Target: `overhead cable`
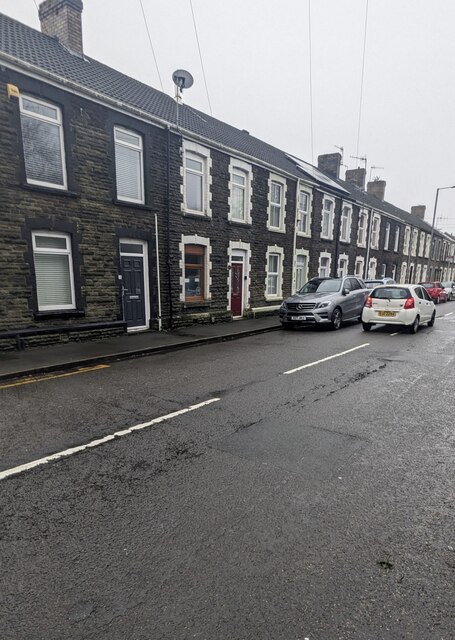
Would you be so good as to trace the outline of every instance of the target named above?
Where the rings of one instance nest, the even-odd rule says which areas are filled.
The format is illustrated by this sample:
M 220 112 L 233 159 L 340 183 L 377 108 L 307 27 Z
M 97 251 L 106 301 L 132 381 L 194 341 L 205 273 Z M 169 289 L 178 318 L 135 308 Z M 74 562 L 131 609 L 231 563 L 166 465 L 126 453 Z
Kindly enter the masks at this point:
M 155 52 L 153 45 L 151 36 L 148 24 L 143 5 L 142 0 L 139 0 L 146 29 L 155 64 L 160 84 L 161 88 L 161 89 L 164 93 L 164 89 L 163 84 L 159 70 L 158 64 Z
M 365 59 L 367 36 L 368 14 L 369 0 L 366 0 L 365 22 L 364 25 L 364 41 L 363 48 L 362 67 L 361 78 L 360 91 L 359 114 L 358 122 L 357 145 L 357 149 L 356 154 L 358 157 L 359 153 L 360 135 L 362 110 L 363 94 L 364 77 Z
M 314 147 L 313 124 L 313 103 L 312 80 L 312 42 L 311 7 L 311 0 L 308 0 L 308 18 L 309 40 L 309 83 L 310 105 L 310 123 L 311 145 L 311 159 L 313 165 L 314 163 Z
M 198 34 L 197 26 L 194 12 L 193 7 L 192 0 L 190 0 L 190 5 L 192 16 L 195 33 L 199 54 L 200 60 L 203 76 L 205 87 L 209 108 L 211 116 L 213 115 L 211 103 L 206 78 L 203 60 L 201 50 Z

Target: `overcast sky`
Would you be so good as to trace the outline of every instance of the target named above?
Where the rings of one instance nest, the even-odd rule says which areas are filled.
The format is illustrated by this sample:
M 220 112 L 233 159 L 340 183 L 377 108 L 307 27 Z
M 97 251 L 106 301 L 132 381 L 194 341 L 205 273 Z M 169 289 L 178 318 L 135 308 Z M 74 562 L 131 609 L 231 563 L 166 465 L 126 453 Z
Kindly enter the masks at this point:
M 432 219 L 436 188 L 455 184 L 455 36 L 455 0 L 369 0 L 359 155 L 368 157 L 367 175 L 387 180 L 386 199 L 407 210 L 414 204 L 427 205 L 426 220 Z M 312 159 L 310 107 L 309 0 L 192 0 L 213 115 L 311 163 Z M 335 152 L 335 146 L 344 147 L 344 162 L 351 168 L 357 167 L 357 143 L 366 0 L 311 0 L 311 16 L 314 164 L 318 154 Z M 139 0 L 84 0 L 83 25 L 84 53 L 160 90 L 161 86 L 146 31 Z M 186 103 L 210 114 L 189 0 L 143 0 L 165 93 L 173 94 L 172 71 L 183 67 L 192 73 L 196 83 L 183 95 Z M 40 28 L 35 0 L 0 0 L 1 11 L 35 28 Z M 438 226 L 455 234 L 455 189 L 440 193 L 438 209 Z

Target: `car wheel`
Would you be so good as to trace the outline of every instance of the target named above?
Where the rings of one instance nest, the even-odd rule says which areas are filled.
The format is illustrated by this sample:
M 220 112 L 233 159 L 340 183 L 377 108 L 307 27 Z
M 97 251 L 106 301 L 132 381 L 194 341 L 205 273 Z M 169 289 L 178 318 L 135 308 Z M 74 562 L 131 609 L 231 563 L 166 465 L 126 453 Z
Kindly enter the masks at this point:
M 409 332 L 412 334 L 416 334 L 418 330 L 419 326 L 419 316 L 417 315 L 413 323 L 409 328 Z
M 373 325 L 369 323 L 362 323 L 363 329 L 364 331 L 369 332 L 371 329 Z
M 340 329 L 342 322 L 342 314 L 341 310 L 337 307 L 333 310 L 331 321 L 331 326 L 333 330 L 337 330 Z
M 431 320 L 427 322 L 428 327 L 433 327 L 435 322 L 436 315 L 436 311 L 434 311 L 432 315 Z

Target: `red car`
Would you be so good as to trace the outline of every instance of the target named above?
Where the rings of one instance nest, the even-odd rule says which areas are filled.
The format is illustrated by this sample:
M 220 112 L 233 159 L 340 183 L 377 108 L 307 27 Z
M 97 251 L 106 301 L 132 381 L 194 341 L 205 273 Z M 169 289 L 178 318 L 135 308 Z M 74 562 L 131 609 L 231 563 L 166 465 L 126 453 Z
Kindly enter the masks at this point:
M 441 302 L 447 302 L 447 294 L 444 287 L 443 287 L 441 282 L 422 282 L 418 283 L 425 288 L 435 304 L 439 304 Z

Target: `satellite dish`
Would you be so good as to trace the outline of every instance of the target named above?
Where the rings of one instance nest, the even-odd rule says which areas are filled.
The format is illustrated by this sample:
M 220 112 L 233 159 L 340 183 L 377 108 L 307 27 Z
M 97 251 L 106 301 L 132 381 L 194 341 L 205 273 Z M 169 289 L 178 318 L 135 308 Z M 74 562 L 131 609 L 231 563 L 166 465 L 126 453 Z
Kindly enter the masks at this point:
M 172 79 L 177 88 L 181 91 L 189 88 L 193 85 L 194 81 L 193 76 L 189 72 L 185 70 L 180 69 L 175 71 L 172 75 Z

